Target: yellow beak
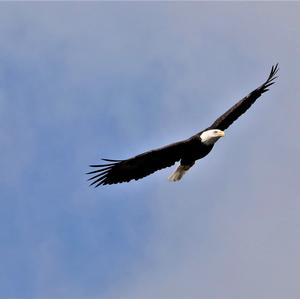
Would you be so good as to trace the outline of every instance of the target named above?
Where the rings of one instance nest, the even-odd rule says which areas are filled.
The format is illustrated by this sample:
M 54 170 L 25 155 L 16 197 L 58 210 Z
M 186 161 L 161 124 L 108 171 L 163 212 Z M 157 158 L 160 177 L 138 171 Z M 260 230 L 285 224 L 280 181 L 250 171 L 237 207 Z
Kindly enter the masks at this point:
M 220 131 L 218 134 L 219 137 L 224 137 L 225 136 L 225 132 L 224 131 Z

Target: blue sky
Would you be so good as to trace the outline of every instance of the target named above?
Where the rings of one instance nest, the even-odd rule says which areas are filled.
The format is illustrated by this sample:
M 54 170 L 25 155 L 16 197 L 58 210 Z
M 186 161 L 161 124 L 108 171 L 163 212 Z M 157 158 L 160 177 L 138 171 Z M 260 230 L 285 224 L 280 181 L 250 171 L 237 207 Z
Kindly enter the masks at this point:
M 300 273 L 299 202 L 299 91 L 300 3 L 261 3 L 207 2 L 175 3 L 101 2 L 11 3 L 0 3 L 0 164 L 0 192 L 1 198 L 0 221 L 0 298 L 189 298 L 300 298 L 299 278 Z M 93 189 L 88 186 L 85 173 L 89 164 L 97 163 L 102 158 L 122 159 L 188 137 L 206 127 L 228 108 L 264 81 L 275 62 L 281 63 L 278 82 L 236 123 L 230 128 L 208 157 L 196 164 L 180 183 L 172 184 L 166 179 L 173 169 L 169 168 L 137 182 Z

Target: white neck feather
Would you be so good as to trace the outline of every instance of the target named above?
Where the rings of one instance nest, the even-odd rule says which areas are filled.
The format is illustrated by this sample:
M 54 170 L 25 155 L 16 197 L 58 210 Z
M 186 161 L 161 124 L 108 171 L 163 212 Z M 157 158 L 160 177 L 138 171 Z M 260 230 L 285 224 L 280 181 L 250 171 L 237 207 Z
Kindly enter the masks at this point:
M 200 136 L 202 143 L 206 144 L 207 145 L 211 145 L 215 143 L 221 136 L 215 136 L 214 131 L 215 130 L 207 130 L 209 131 L 204 131 Z

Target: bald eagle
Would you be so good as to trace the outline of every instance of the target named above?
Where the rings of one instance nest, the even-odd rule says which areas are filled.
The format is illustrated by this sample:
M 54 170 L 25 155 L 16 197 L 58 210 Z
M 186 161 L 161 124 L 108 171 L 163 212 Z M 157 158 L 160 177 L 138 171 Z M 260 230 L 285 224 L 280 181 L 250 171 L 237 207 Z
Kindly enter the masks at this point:
M 169 178 L 170 181 L 179 181 L 188 170 L 194 165 L 196 161 L 208 155 L 218 140 L 225 135 L 224 131 L 236 120 L 249 109 L 252 104 L 272 85 L 277 77 L 278 67 L 276 63 L 272 68 L 267 80 L 260 86 L 254 90 L 238 102 L 222 115 L 216 119 L 214 123 L 205 129 L 185 140 L 170 144 L 166 146 L 146 152 L 125 160 L 121 160 L 101 159 L 109 163 L 89 166 L 97 169 L 87 173 L 92 176 L 88 179 L 96 188 L 100 185 L 107 185 L 128 182 L 132 180 L 138 180 L 164 168 L 169 167 L 180 161 L 180 164 L 175 171 Z

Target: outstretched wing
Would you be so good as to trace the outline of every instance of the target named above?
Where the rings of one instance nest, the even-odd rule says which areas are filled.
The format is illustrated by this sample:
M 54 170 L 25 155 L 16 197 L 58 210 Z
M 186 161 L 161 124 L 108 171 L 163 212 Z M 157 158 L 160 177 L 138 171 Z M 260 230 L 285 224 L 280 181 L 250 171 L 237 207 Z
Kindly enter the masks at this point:
M 274 81 L 277 77 L 276 75 L 278 71 L 278 63 L 272 67 L 270 74 L 267 80 L 260 86 L 230 108 L 230 109 L 217 119 L 208 129 L 214 129 L 225 130 L 236 120 L 244 113 L 248 110 L 253 103 L 265 92 L 269 90 L 268 87 L 275 83 Z
M 99 169 L 86 173 L 88 174 L 95 175 L 88 179 L 92 183 L 89 185 L 95 185 L 96 188 L 100 185 L 113 184 L 132 181 L 130 180 L 137 180 L 149 175 L 159 170 L 173 165 L 175 162 L 180 160 L 183 152 L 189 141 L 181 141 L 166 146 L 164 147 L 146 152 L 126 160 L 117 160 L 101 159 L 111 163 L 99 165 L 90 165 L 90 167 L 95 167 Z

